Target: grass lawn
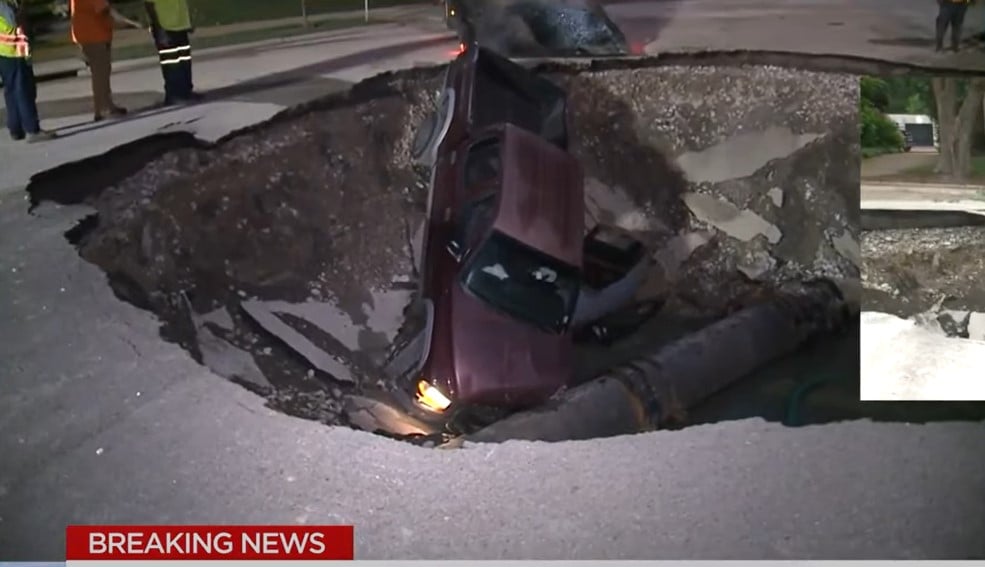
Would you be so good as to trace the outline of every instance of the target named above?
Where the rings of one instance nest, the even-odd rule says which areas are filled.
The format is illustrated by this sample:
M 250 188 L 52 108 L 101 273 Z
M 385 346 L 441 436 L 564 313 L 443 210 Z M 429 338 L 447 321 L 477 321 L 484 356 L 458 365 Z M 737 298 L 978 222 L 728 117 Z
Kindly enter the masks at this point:
M 901 150 L 897 147 L 862 147 L 862 157 L 865 159 L 887 154 L 899 153 Z
M 340 29 L 345 29 L 365 25 L 364 18 L 339 18 L 313 22 L 309 27 L 293 24 L 265 28 L 234 31 L 220 35 L 202 35 L 197 37 L 193 34 L 192 41 L 193 49 L 200 49 L 240 44 L 277 38 L 287 38 Z M 40 62 L 80 57 L 78 48 L 67 39 L 61 41 L 49 39 L 38 44 L 33 55 L 34 62 Z M 113 56 L 114 61 L 151 56 L 155 56 L 156 52 L 148 33 L 145 43 L 114 45 Z

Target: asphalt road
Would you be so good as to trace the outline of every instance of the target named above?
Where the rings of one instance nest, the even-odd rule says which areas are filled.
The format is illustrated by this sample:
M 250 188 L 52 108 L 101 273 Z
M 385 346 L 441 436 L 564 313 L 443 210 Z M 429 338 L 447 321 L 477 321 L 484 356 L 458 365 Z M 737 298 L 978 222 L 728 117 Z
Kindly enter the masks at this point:
M 160 341 L 153 317 L 115 299 L 97 268 L 82 261 L 62 235 L 87 211 L 45 206 L 29 217 L 21 188 L 30 174 L 159 130 L 188 130 L 208 139 L 271 115 L 283 106 L 259 96 L 166 112 L 92 130 L 41 147 L 0 142 L 0 286 L 0 560 L 56 560 L 62 558 L 64 526 L 69 523 L 280 522 L 355 524 L 359 558 L 642 558 L 985 558 L 985 424 L 979 423 L 908 424 L 856 422 L 791 429 L 753 419 L 605 440 L 551 445 L 516 443 L 445 452 L 417 448 L 346 429 L 331 429 L 268 411 L 253 395 L 198 366 L 176 346 Z M 370 64 L 324 73 L 345 81 L 376 71 Z M 211 81 L 232 75 L 242 59 L 215 66 Z M 81 80 L 67 94 L 85 96 Z
M 0 558 L 8 560 L 53 560 L 61 557 L 65 523 L 132 522 L 355 523 L 359 558 L 610 558 L 985 558 L 985 502 L 985 423 L 917 425 L 856 422 L 794 429 L 748 420 L 606 440 L 558 444 L 512 443 L 447 452 L 419 448 L 344 429 L 332 429 L 267 411 L 255 396 L 197 366 L 178 347 L 160 342 L 152 317 L 114 299 L 96 268 L 81 261 L 61 236 L 81 211 L 42 208 L 37 219 L 26 217 L 20 198 L 0 199 L 0 296 L 6 298 L 4 324 L 0 326 L 0 359 L 4 378 L 0 394 Z
M 865 57 L 938 68 L 985 70 L 985 46 L 968 44 L 960 53 L 934 53 L 933 42 L 937 3 L 926 0 L 728 0 L 627 0 L 606 2 L 606 9 L 634 43 L 645 45 L 647 53 L 687 50 L 770 50 Z M 979 5 L 967 12 L 965 37 L 985 31 L 985 7 Z

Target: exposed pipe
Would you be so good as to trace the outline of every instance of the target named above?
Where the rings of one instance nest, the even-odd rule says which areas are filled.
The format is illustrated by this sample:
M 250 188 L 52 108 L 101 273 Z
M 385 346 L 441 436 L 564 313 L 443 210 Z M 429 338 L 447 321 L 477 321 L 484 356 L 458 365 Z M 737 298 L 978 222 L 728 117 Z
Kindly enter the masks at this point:
M 474 433 L 453 440 L 442 447 L 455 447 L 464 442 L 498 442 L 514 439 L 549 441 L 575 440 L 630 434 L 659 427 L 674 420 L 675 416 L 769 362 L 795 351 L 809 340 L 841 329 L 859 312 L 860 288 L 857 281 L 818 280 L 813 282 L 784 284 L 778 287 L 768 300 L 741 310 L 705 328 L 613 370 L 585 384 L 563 392 L 552 402 L 540 408 L 515 414 Z

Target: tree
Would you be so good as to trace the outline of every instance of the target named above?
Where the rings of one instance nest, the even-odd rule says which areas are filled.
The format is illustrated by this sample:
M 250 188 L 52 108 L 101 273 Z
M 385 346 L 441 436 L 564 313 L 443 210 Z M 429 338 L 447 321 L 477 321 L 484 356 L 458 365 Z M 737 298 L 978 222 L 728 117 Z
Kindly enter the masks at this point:
M 885 115 L 890 103 L 890 94 L 888 82 L 880 78 L 863 77 L 860 82 L 860 101 L 859 112 L 860 142 L 863 148 L 872 148 L 881 151 L 897 151 L 902 148 L 903 139 L 898 126 Z
M 885 79 L 872 77 L 862 77 L 860 81 L 860 97 L 868 102 L 880 112 L 886 113 L 889 110 L 891 101 L 890 85 Z
M 888 77 L 886 80 L 889 102 L 887 113 L 928 115 L 936 119 L 936 107 L 932 88 L 928 78 L 913 76 Z
M 940 157 L 936 168 L 936 172 L 961 180 L 966 179 L 971 171 L 971 160 L 972 140 L 979 118 L 979 114 L 985 106 L 985 78 L 963 80 L 952 77 L 935 77 L 931 79 L 936 106 L 935 107 L 939 125 L 940 149 Z

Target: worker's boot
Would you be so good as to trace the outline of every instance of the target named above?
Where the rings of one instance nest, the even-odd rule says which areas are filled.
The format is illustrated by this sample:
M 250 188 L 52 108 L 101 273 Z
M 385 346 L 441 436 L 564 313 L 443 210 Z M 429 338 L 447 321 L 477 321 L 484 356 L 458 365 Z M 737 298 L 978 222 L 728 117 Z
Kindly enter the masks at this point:
M 57 134 L 55 132 L 43 130 L 33 133 L 28 133 L 26 137 L 26 143 L 35 143 L 52 140 L 56 138 Z

